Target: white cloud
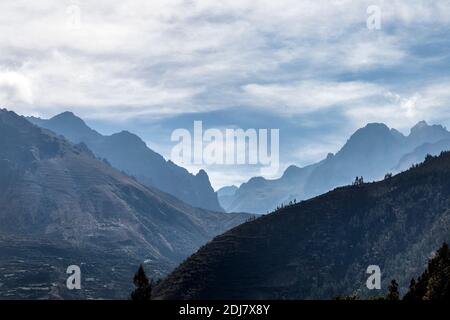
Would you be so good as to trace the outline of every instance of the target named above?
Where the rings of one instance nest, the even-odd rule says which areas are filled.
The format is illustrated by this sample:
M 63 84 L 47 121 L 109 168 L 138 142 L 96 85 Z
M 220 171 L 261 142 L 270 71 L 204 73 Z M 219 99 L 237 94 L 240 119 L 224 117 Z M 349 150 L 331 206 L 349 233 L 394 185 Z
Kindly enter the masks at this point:
M 377 85 L 363 82 L 332 82 L 306 81 L 301 83 L 284 85 L 272 84 L 266 85 L 250 84 L 243 87 L 246 102 L 255 106 L 260 106 L 269 108 L 277 111 L 277 113 L 296 114 L 308 113 L 322 109 L 345 105 L 346 106 L 352 106 L 372 97 L 381 95 L 385 89 Z
M 367 34 L 371 31 L 364 30 L 365 32 L 350 40 L 344 42 L 338 53 L 342 59 L 339 66 L 348 68 L 350 70 L 359 70 L 367 68 L 382 67 L 389 67 L 394 66 L 402 61 L 407 55 L 397 42 L 397 38 L 390 36 L 380 36 L 372 37 Z
M 0 66 L 24 75 L 33 86 L 33 98 L 25 103 L 34 105 L 26 107 L 47 114 L 70 107 L 82 111 L 88 108 L 91 117 L 103 117 L 109 114 L 136 117 L 146 114 L 161 116 L 182 112 L 199 112 L 217 109 L 241 101 L 239 87 L 246 83 L 251 90 L 252 84 L 269 77 L 275 80 L 301 82 L 312 78 L 333 76 L 341 72 L 395 66 L 407 56 L 403 44 L 412 40 L 400 38 L 395 34 L 375 33 L 365 29 L 366 9 L 369 4 L 379 4 L 382 9 L 383 26 L 399 23 L 409 27 L 412 23 L 449 24 L 448 3 L 440 1 L 425 6 L 422 2 L 349 1 L 345 0 L 328 1 L 296 0 L 189 1 L 175 0 L 153 1 L 138 0 L 126 3 L 119 1 L 68 1 L 44 0 L 37 3 L 21 0 L 1 3 L 0 46 L 2 53 Z M 79 8 L 79 26 L 71 29 L 70 24 L 78 10 L 67 10 L 74 6 Z M 300 63 L 297 75 L 284 65 L 291 63 Z M 207 99 L 208 94 L 222 99 Z M 321 103 L 333 100 L 329 95 Z M 11 102 L 10 108 L 20 108 Z
M 385 99 L 351 108 L 345 109 L 345 113 L 355 126 L 361 126 L 368 122 L 382 122 L 392 127 L 402 130 L 407 133 L 410 127 L 422 120 L 426 120 L 432 123 L 439 123 L 444 124 L 450 117 L 450 81 L 443 81 L 445 82 L 433 83 L 414 91 L 407 92 L 402 94 L 386 90 Z
M 0 104 L 4 105 L 19 104 L 24 104 L 22 103 L 31 104 L 33 101 L 33 91 L 29 79 L 20 73 L 8 71 L 3 71 L 5 72 L 0 72 Z
M 260 108 L 265 108 L 280 115 L 293 116 L 307 114 L 319 111 L 339 111 L 346 116 L 353 130 L 370 122 L 382 122 L 399 129 L 408 129 L 417 122 L 424 119 L 433 122 L 441 122 L 446 119 L 450 119 L 450 81 L 439 81 L 429 83 L 424 87 L 411 89 L 404 93 L 400 93 L 385 86 L 361 81 L 345 82 L 332 82 L 306 81 L 295 84 L 250 84 L 243 87 L 243 101 L 249 105 Z

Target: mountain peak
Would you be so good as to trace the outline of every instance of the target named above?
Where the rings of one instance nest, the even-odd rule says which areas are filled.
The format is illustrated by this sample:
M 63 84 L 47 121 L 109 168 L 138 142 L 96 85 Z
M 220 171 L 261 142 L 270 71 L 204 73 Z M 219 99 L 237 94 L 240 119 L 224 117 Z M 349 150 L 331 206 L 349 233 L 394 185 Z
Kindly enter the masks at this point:
M 59 127 L 66 128 L 69 130 L 76 130 L 91 131 L 91 130 L 84 121 L 73 113 L 69 111 L 66 111 L 57 115 L 56 115 L 49 119 L 49 122 L 54 124 L 58 126 Z
M 77 117 L 76 117 L 74 113 L 70 111 L 65 111 L 63 112 L 58 115 L 55 116 L 66 117 L 74 117 L 79 118 Z
M 423 121 L 420 121 L 410 129 L 411 133 L 419 132 L 425 130 L 436 130 L 448 132 L 447 131 L 442 125 L 429 125 L 425 120 L 421 120 Z
M 233 196 L 239 188 L 235 185 L 229 185 L 231 186 L 227 186 L 220 188 L 221 189 L 217 190 L 217 193 L 221 195 L 222 196 Z
M 391 279 L 397 279 L 401 287 L 407 287 L 412 279 L 436 245 L 436 239 L 449 239 L 446 227 L 436 228 L 436 224 L 449 218 L 447 200 L 450 195 L 450 153 L 437 158 L 433 158 L 421 166 L 395 176 L 391 179 L 368 184 L 361 188 L 339 188 L 293 206 L 287 206 L 247 224 L 233 229 L 209 243 L 188 259 L 151 292 L 154 298 L 163 300 L 202 299 L 227 299 L 233 293 L 233 299 L 277 299 L 281 297 L 288 299 L 328 299 L 341 293 L 357 291 L 359 296 L 370 297 L 374 293 L 362 287 L 359 273 L 341 271 L 357 269 L 370 263 L 373 247 L 367 239 L 376 239 L 377 249 L 384 272 Z M 322 279 L 336 277 L 336 281 L 323 281 L 320 286 L 311 285 L 308 280 L 318 276 L 318 269 Z M 417 221 L 419 228 L 407 227 L 398 221 Z M 399 255 L 405 263 L 403 270 L 398 269 Z M 434 199 L 423 206 L 424 199 Z M 386 208 L 395 208 L 395 218 L 392 211 Z M 310 255 L 317 259 L 304 259 Z M 300 272 L 293 270 L 293 263 Z M 271 284 L 271 290 L 267 290 L 267 284 Z M 422 196 L 414 197 L 419 191 Z M 440 190 L 434 193 L 429 190 Z M 408 239 L 401 242 L 397 239 Z
M 259 176 L 257 176 L 249 179 L 248 182 L 242 184 L 241 186 L 241 190 L 245 190 L 251 188 L 257 188 L 262 187 L 267 180 L 263 177 Z
M 390 134 L 390 130 L 388 126 L 382 123 L 368 123 L 367 125 L 355 131 L 355 133 L 350 137 L 349 141 L 363 139 L 365 139 L 369 137 L 381 137 Z
M 442 139 L 450 138 L 450 133 L 446 129 L 446 128 L 441 125 L 429 125 L 426 121 L 422 120 L 412 127 L 408 138 L 412 140 L 416 140 L 422 143 L 426 141 L 429 142 L 434 142 L 438 141 Z
M 50 120 L 60 120 L 81 122 L 84 124 L 84 122 L 80 117 L 76 116 L 73 112 L 69 111 L 65 111 L 51 118 Z
M 22 124 L 20 125 L 25 125 L 29 124 L 29 120 L 28 122 L 25 117 L 20 116 L 13 111 L 10 111 L 5 108 L 3 109 L 0 108 L 0 122 L 3 122 L 10 125 L 17 125 Z
M 147 148 L 147 147 L 144 141 L 138 136 L 137 135 L 126 130 L 122 130 L 121 132 L 115 133 L 110 136 L 113 140 L 114 141 L 120 143 L 124 146 L 127 144 L 130 146 L 143 148 Z
M 413 126 L 411 130 L 419 129 L 422 128 L 427 127 L 429 126 L 427 122 L 424 120 L 419 121 L 415 126 Z
M 390 136 L 392 136 L 391 130 L 385 124 L 381 123 L 369 123 L 364 127 L 357 130 L 349 139 L 344 147 L 344 149 L 354 145 L 359 145 L 368 143 L 369 141 L 373 141 L 386 140 Z
M 206 171 L 202 169 L 201 168 L 195 176 L 196 178 L 206 181 L 210 182 L 209 181 L 209 177 Z
M 373 122 L 375 123 L 369 123 L 363 128 L 360 130 L 369 130 L 384 131 L 388 131 L 390 130 L 388 126 L 386 124 L 382 123 L 377 123 Z
M 113 166 L 137 178 L 137 180 L 149 187 L 155 187 L 176 197 L 193 206 L 216 211 L 223 211 L 218 202 L 217 197 L 212 188 L 208 175 L 202 171 L 196 176 L 191 174 L 184 168 L 164 159 L 161 155 L 149 148 L 143 139 L 129 131 L 122 131 L 106 136 L 92 129 L 81 119 L 71 112 L 67 111 L 57 115 L 50 120 L 46 120 L 29 117 L 28 120 L 32 123 L 55 132 L 76 144 L 82 142 L 98 157 L 106 160 Z
M 97 159 L 84 153 L 88 150 L 85 144 L 73 144 L 47 130 L 43 130 L 15 113 L 0 110 L 0 236 L 2 245 L 0 259 L 3 273 L 14 275 L 9 283 L 1 283 L 0 299 L 6 298 L 5 291 L 14 299 L 20 299 L 26 296 L 16 290 L 20 279 L 16 274 L 18 264 L 8 263 L 21 259 L 20 270 L 31 270 L 39 282 L 39 288 L 51 288 L 52 284 L 63 280 L 57 272 L 49 274 L 48 269 L 41 266 L 57 264 L 60 259 L 70 258 L 98 267 L 99 273 L 91 274 L 100 284 L 110 280 L 102 271 L 102 266 L 114 265 L 120 268 L 112 283 L 114 290 L 104 290 L 103 286 L 89 286 L 89 294 L 73 295 L 67 292 L 54 293 L 48 289 L 26 295 L 27 299 L 46 299 L 54 297 L 75 299 L 85 297 L 100 299 L 115 299 L 128 290 L 129 276 L 144 257 L 155 262 L 154 274 L 166 274 L 175 266 L 209 240 L 248 219 L 246 214 L 219 214 L 205 210 L 200 211 L 179 200 L 156 189 L 145 187 L 127 175 Z M 26 260 L 30 253 L 39 253 L 39 259 Z M 36 282 L 30 278 L 31 285 Z

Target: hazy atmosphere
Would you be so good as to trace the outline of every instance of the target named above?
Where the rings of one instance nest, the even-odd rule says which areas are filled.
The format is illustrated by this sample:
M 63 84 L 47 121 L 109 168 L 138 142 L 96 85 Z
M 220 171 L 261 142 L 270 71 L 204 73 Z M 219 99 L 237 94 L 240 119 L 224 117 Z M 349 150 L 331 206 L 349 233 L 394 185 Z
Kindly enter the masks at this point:
M 125 129 L 140 135 L 150 147 L 168 159 L 174 143 L 170 141 L 171 132 L 178 127 L 192 130 L 194 120 L 202 120 L 204 128 L 280 128 L 280 167 L 278 177 L 290 163 L 302 166 L 323 159 L 328 152 L 336 152 L 353 131 L 369 122 L 382 122 L 407 134 L 410 127 L 421 120 L 449 126 L 450 80 L 446 71 L 450 62 L 449 17 L 450 3 L 442 1 L 183 1 L 158 1 L 26 1 L 0 2 L 2 20 L 0 24 L 0 105 L 21 114 L 48 118 L 68 109 L 84 119 L 90 126 L 102 133 L 108 134 Z M 201 168 L 206 169 L 215 188 L 230 184 L 239 184 L 258 173 L 258 166 L 245 165 L 233 166 L 187 165 L 188 169 L 195 173 Z M 370 28 L 371 4 L 380 8 L 380 23 Z
M 450 300 L 450 1 L 446 0 L 251 0 L 64 0 L 0 1 L 0 309 L 4 300 L 129 300 L 118 304 L 114 301 L 101 309 L 133 316 L 126 307 L 162 319 L 290 319 L 282 314 L 302 316 L 310 306 L 313 314 L 347 308 L 360 317 L 382 311 L 384 301 L 434 302 Z M 54 304 L 45 314 L 65 315 L 68 309 L 59 311 Z M 85 312 L 82 301 L 69 312 Z M 406 302 L 400 309 L 416 311 L 416 306 Z M 12 303 L 15 312 L 28 309 Z M 368 300 L 363 304 L 336 301 Z M 438 303 L 425 305 L 435 310 Z

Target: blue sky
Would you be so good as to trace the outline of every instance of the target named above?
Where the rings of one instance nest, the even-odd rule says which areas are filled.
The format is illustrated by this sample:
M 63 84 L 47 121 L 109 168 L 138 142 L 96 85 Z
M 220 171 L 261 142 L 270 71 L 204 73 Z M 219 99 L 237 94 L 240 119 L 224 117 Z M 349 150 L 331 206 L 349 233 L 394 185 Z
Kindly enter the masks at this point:
M 2 17 L 0 24 L 0 105 L 22 114 L 49 117 L 66 110 L 73 111 L 102 133 L 111 133 L 125 129 L 137 133 L 154 149 L 168 158 L 173 144 L 169 136 L 175 128 L 192 128 L 194 120 L 202 120 L 206 128 L 280 128 L 280 157 L 282 169 L 291 164 L 304 165 L 320 160 L 329 152 L 336 152 L 353 131 L 369 122 L 383 122 L 405 133 L 420 120 L 450 126 L 450 3 L 446 1 L 298 1 L 291 0 L 265 1 L 178 1 L 172 0 L 156 1 L 57 1 L 42 0 L 5 2 L 0 3 Z M 215 187 L 242 183 L 259 172 L 258 166 L 202 166 L 207 170 Z M 371 4 L 380 7 L 381 28 L 373 31 L 367 28 L 367 9 Z M 188 166 L 195 173 L 201 166 Z

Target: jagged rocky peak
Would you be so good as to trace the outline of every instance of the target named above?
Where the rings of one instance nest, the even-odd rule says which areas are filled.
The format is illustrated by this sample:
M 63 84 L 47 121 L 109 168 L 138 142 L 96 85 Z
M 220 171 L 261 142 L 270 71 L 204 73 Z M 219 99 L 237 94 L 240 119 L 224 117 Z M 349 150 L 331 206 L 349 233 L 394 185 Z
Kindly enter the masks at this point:
M 430 125 L 424 120 L 422 120 L 412 127 L 410 131 L 410 136 L 413 135 L 431 133 L 431 132 L 444 134 L 447 135 L 450 133 L 446 130 L 446 128 L 441 125 Z
M 74 143 L 84 142 L 89 149 L 93 151 L 96 156 L 102 159 L 106 159 L 113 166 L 136 178 L 142 183 L 148 186 L 155 187 L 176 197 L 193 206 L 218 211 L 223 211 L 219 204 L 206 172 L 202 172 L 197 176 L 191 174 L 184 168 L 178 166 L 170 161 L 166 161 L 163 156 L 153 150 L 137 135 L 128 131 L 122 131 L 109 136 L 103 135 L 92 129 L 81 119 L 71 112 L 65 112 L 47 120 L 35 118 L 27 118 L 30 122 L 53 131 L 63 136 Z
M 70 125 L 73 126 L 77 125 L 81 127 L 87 127 L 86 123 L 79 117 L 74 114 L 74 113 L 70 111 L 66 111 L 64 112 L 59 114 L 51 118 L 50 120 L 55 122 L 57 121 L 61 122 L 66 125 Z

